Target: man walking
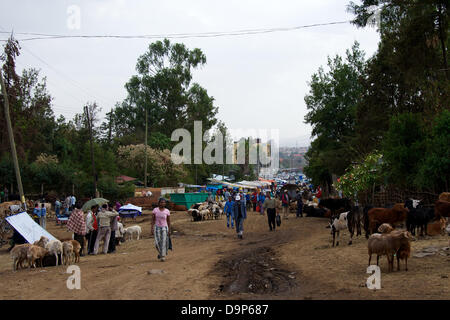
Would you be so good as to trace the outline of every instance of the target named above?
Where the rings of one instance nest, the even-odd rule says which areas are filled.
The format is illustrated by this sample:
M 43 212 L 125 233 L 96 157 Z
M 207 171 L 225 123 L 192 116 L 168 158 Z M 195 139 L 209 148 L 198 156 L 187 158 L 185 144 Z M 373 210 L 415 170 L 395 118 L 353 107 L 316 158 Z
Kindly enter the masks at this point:
M 275 222 L 277 212 L 276 205 L 277 207 L 276 200 L 272 198 L 269 192 L 267 192 L 267 195 L 263 205 L 263 207 L 267 209 L 268 222 L 270 231 L 275 231 L 276 225 L 276 220 Z
M 259 205 L 258 203 L 260 210 L 260 214 L 263 215 L 264 215 L 264 209 L 263 205 L 265 201 L 266 196 L 265 196 L 263 192 L 261 191 L 258 196 L 258 201 Z
M 226 212 L 227 222 L 227 228 L 229 228 L 230 226 L 230 221 L 231 219 L 231 228 L 234 228 L 234 222 L 233 205 L 234 203 L 231 196 L 229 196 L 224 208 L 225 214 Z
M 40 224 L 43 229 L 46 229 L 46 211 L 45 204 L 43 203 L 41 204 L 40 217 Z
M 251 199 L 251 201 L 253 205 L 253 211 L 256 212 L 257 200 L 257 194 L 255 190 L 252 194 Z
M 296 218 L 304 216 L 302 214 L 303 204 L 302 199 L 302 195 L 299 189 L 297 191 L 296 198 L 295 198 L 297 202 L 297 207 Z
M 55 215 L 58 217 L 60 214 L 61 203 L 58 198 L 57 200 L 56 198 L 55 205 Z
M 105 203 L 97 216 L 98 220 L 99 228 L 96 240 L 94 247 L 93 255 L 97 255 L 100 241 L 104 239 L 103 252 L 105 255 L 108 250 L 109 242 L 111 235 L 111 218 L 118 216 L 118 213 L 116 212 L 107 211 L 107 206 Z
M 289 198 L 288 191 L 289 190 L 285 189 L 281 196 L 282 206 L 285 220 L 286 219 L 288 219 L 289 211 L 289 204 L 290 200 Z
M 237 194 L 235 200 L 233 207 L 233 210 L 235 221 L 237 235 L 239 239 L 243 239 L 243 223 L 247 216 L 245 201 L 241 200 L 241 195 Z

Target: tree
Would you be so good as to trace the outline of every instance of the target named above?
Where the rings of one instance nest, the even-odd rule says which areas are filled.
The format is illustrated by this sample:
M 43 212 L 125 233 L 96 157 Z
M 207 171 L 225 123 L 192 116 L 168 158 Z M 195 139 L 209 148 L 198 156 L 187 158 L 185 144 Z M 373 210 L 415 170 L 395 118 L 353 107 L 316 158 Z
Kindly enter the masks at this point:
M 171 154 L 169 150 L 158 150 L 147 147 L 148 170 L 149 174 L 148 179 L 153 186 L 177 186 L 177 183 L 186 176 L 186 171 L 182 165 L 175 165 L 171 160 Z M 134 145 L 122 146 L 118 148 L 118 153 L 117 160 L 121 169 L 127 173 L 143 180 L 144 170 L 144 144 Z
M 364 52 L 359 49 L 359 45 L 356 41 L 351 50 L 347 50 L 345 60 L 338 55 L 334 59 L 328 58 L 328 72 L 320 67 L 317 73 L 313 75 L 310 84 L 310 91 L 305 97 L 306 106 L 309 111 L 305 117 L 305 122 L 313 126 L 312 135 L 316 137 L 307 154 L 308 164 L 305 169 L 305 173 L 317 184 L 331 184 L 331 174 L 343 174 L 353 158 L 362 156 L 354 149 L 356 108 L 362 93 L 360 80 L 364 75 Z
M 378 7 L 380 11 L 380 25 L 379 30 L 381 38 L 377 53 L 368 63 L 365 77 L 362 83 L 364 93 L 358 104 L 357 117 L 357 146 L 366 153 L 380 147 L 384 135 L 387 131 L 390 117 L 397 114 L 408 112 L 421 113 L 426 127 L 431 127 L 434 116 L 442 110 L 450 105 L 450 85 L 448 73 L 448 61 L 449 21 L 449 6 L 448 1 L 439 0 L 421 1 L 377 0 L 363 0 L 360 5 L 351 2 L 348 9 L 355 14 L 354 24 L 360 27 L 365 27 L 368 23 L 368 19 L 374 6 Z
M 169 137 L 175 129 L 180 128 L 193 129 L 193 120 L 201 121 L 205 131 L 211 128 L 216 122 L 215 116 L 217 112 L 217 108 L 213 104 L 214 99 L 208 95 L 206 90 L 198 84 L 192 82 L 192 70 L 206 64 L 206 57 L 199 48 L 191 50 L 181 43 L 173 44 L 166 38 L 164 41 L 160 41 L 150 44 L 148 51 L 138 58 L 136 69 L 139 74 L 132 76 L 125 86 L 128 92 L 127 98 L 114 109 L 114 122 L 121 125 L 115 127 L 117 137 L 134 136 L 136 142 L 143 141 L 145 122 L 145 111 L 148 110 L 149 131 L 150 135 L 157 132 Z
M 425 152 L 425 133 L 420 114 L 404 113 L 391 118 L 389 129 L 386 134 L 382 144 L 382 150 L 383 158 L 385 163 L 384 170 L 388 183 L 399 186 L 406 187 L 413 184 L 416 175 L 418 170 L 419 162 L 422 158 Z
M 441 190 L 449 190 L 450 182 L 450 111 L 445 110 L 435 118 L 432 131 L 426 142 L 427 149 L 419 161 L 418 170 L 415 181 L 417 187 L 435 192 L 439 192 Z

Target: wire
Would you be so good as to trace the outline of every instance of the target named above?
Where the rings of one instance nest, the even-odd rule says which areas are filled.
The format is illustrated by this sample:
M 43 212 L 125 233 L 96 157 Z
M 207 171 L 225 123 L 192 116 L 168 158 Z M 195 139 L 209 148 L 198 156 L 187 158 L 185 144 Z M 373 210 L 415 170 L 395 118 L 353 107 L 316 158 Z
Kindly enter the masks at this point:
M 173 39 L 192 38 L 205 38 L 212 37 L 235 36 L 249 35 L 269 33 L 290 31 L 308 28 L 341 24 L 346 24 L 351 22 L 351 20 L 343 21 L 305 25 L 290 27 L 266 28 L 240 30 L 232 31 L 214 32 L 192 33 L 157 34 L 143 35 L 65 35 L 22 32 L 15 32 L 15 34 L 22 35 L 38 36 L 33 38 L 27 38 L 17 39 L 20 41 L 26 41 L 50 39 L 77 38 L 82 38 L 86 39 L 91 38 L 106 38 L 129 39 L 150 39 L 169 38 Z M 1 33 L 11 33 L 6 31 L 0 32 Z M 1 41 L 8 41 L 6 40 L 0 40 Z

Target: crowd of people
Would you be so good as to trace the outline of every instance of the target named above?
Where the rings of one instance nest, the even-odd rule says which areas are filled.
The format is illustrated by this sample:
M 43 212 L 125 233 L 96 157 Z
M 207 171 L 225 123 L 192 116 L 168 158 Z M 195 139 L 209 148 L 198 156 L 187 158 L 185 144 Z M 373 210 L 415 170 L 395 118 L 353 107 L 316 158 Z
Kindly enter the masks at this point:
M 296 201 L 296 218 L 303 217 L 303 199 L 311 200 L 315 198 L 318 203 L 322 195 L 322 191 L 320 185 L 315 192 L 305 184 L 298 187 L 295 193 L 295 198 L 290 196 L 287 189 L 281 190 L 272 188 L 266 191 L 256 191 L 244 193 L 241 188 L 237 190 L 224 188 L 216 197 L 220 201 L 222 194 L 226 201 L 224 208 L 224 213 L 226 216 L 227 228 L 232 228 L 236 227 L 236 231 L 238 239 L 243 239 L 243 232 L 244 228 L 243 223 L 247 216 L 247 211 L 259 212 L 260 215 L 264 215 L 266 211 L 270 231 L 275 231 L 277 225 L 276 221 L 279 214 L 276 198 L 280 200 L 284 219 L 288 219 L 290 211 L 290 204 Z M 214 196 L 209 192 L 208 201 L 211 202 L 214 200 Z

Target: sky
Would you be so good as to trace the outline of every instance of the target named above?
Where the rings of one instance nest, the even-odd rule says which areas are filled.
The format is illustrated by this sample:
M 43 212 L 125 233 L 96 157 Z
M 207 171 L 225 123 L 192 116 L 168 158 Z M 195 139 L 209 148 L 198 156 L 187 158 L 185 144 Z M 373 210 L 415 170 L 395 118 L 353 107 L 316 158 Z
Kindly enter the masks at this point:
M 200 48 L 207 57 L 207 64 L 194 71 L 193 81 L 199 83 L 214 99 L 219 111 L 217 116 L 229 129 L 238 130 L 252 129 L 264 131 L 278 130 L 281 146 L 308 146 L 311 140 L 311 127 L 303 122 L 307 111 L 304 99 L 309 90 L 308 82 L 320 66 L 326 66 L 328 56 L 343 55 L 357 40 L 369 59 L 377 49 L 379 37 L 374 27 L 359 29 L 349 23 L 343 24 L 261 34 L 205 38 L 172 39 L 173 42 L 183 42 L 189 49 Z M 221 0 L 172 0 L 164 1 L 142 0 L 39 0 L 0 1 L 0 31 L 71 35 L 135 35 L 218 32 L 266 28 L 281 28 L 352 20 L 353 16 L 346 10 L 349 0 Z M 62 114 L 70 120 L 76 113 L 82 113 L 85 103 L 96 101 L 102 109 L 101 117 L 126 96 L 125 84 L 135 72 L 137 58 L 145 52 L 152 40 L 148 39 L 80 38 L 50 39 L 19 42 L 22 48 L 21 54 L 17 61 L 18 71 L 31 67 L 40 69 L 40 75 L 47 77 L 47 88 L 53 99 L 53 109 L 56 115 Z M 6 39 L 10 34 L 1 33 L 0 39 Z M 17 39 L 33 37 L 16 34 Z

